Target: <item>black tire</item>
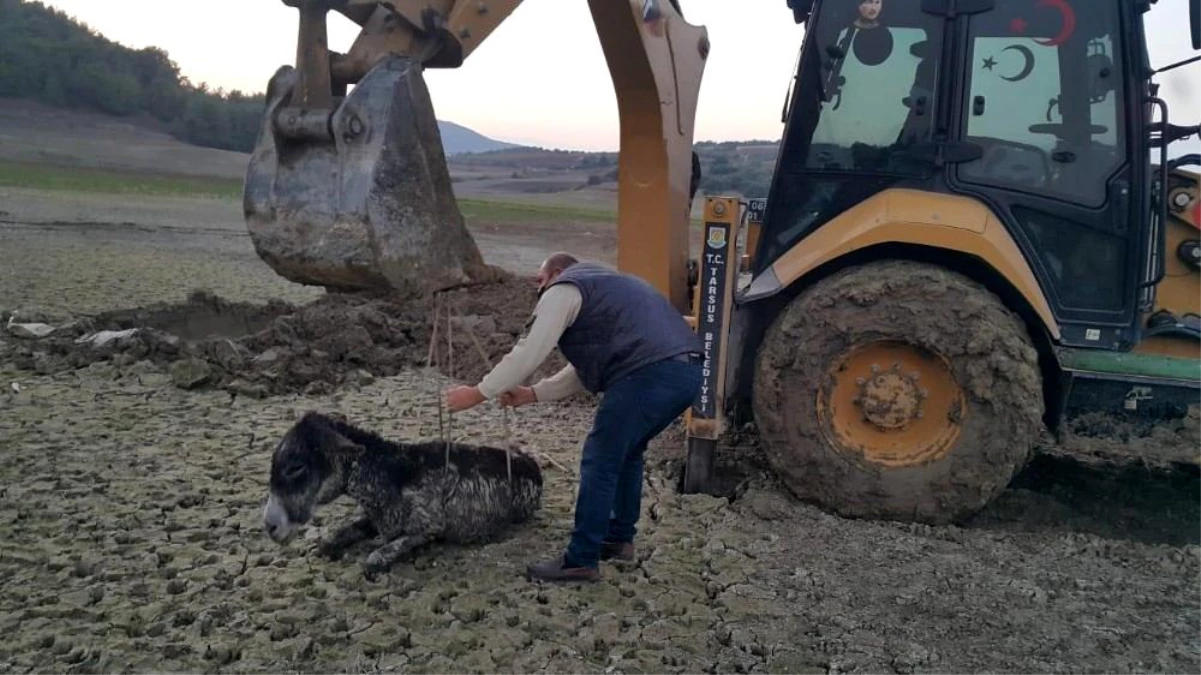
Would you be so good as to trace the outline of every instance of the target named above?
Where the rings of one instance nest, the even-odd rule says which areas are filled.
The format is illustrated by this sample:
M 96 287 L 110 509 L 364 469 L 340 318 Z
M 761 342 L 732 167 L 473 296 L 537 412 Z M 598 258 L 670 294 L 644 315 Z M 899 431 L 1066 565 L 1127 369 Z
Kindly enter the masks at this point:
M 801 293 L 780 314 L 766 334 L 757 360 L 752 404 L 767 458 L 782 480 L 797 497 L 843 516 L 941 524 L 957 521 L 978 511 L 1005 487 L 1026 462 L 1042 428 L 1044 406 L 1038 356 L 1022 320 L 982 285 L 935 265 L 889 259 L 838 272 Z M 864 379 L 848 385 L 846 371 L 831 372 L 846 354 L 860 345 L 886 340 L 931 357 L 930 363 L 940 363 L 945 390 L 960 398 L 943 412 L 932 412 L 929 423 L 956 429 L 958 436 L 938 447 L 943 454 L 909 465 L 887 465 L 840 441 L 832 423 L 835 380 L 841 378 L 841 387 L 862 390 Z M 870 424 L 867 416 L 852 419 L 853 409 L 843 405 L 838 424 L 844 427 Z M 866 411 L 862 401 L 877 402 L 857 395 L 853 404 Z

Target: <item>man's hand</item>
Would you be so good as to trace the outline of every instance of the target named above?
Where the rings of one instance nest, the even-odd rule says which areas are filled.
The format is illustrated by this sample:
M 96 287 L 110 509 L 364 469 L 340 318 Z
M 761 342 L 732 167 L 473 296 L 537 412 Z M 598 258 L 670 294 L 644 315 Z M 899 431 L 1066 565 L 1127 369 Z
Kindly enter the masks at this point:
M 519 387 L 501 395 L 498 399 L 502 405 L 512 407 L 518 407 L 536 402 L 537 400 L 535 393 L 532 387 Z
M 451 412 L 460 412 L 476 406 L 482 403 L 486 400 L 477 387 L 471 386 L 457 386 L 446 391 L 446 404 Z

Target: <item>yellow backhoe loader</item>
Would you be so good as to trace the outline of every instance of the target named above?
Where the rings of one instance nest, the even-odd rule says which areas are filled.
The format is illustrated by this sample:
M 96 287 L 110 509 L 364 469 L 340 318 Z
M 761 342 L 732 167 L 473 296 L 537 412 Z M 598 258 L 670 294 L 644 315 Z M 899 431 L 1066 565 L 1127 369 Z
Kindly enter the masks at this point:
M 678 3 L 655 0 L 589 0 L 620 108 L 618 267 L 648 279 L 690 317 L 706 346 L 704 389 L 687 415 L 688 443 L 683 490 L 706 491 L 712 479 L 715 449 L 732 424 L 754 421 L 773 468 L 799 497 L 842 515 L 942 523 L 978 512 L 1024 467 L 1042 433 L 1094 413 L 1139 421 L 1183 417 L 1201 405 L 1201 203 L 1195 154 L 1169 159 L 1168 144 L 1199 133 L 1198 126 L 1172 124 L 1153 78 L 1142 19 L 1148 11 L 1168 11 L 1149 0 L 786 0 L 779 11 L 806 26 L 774 175 L 767 198 L 706 197 L 701 251 L 689 252 L 689 208 L 698 180 L 692 130 L 709 43 L 706 29 L 686 23 Z M 271 82 L 265 123 L 246 178 L 247 224 L 263 258 L 287 278 L 337 288 L 389 287 L 407 291 L 462 283 L 488 274 L 456 208 L 422 70 L 458 67 L 520 3 L 514 0 L 283 0 L 301 11 L 297 67 L 283 67 Z M 333 9 L 363 27 L 347 54 L 329 53 L 324 16 Z M 1189 0 L 1192 45 L 1201 50 L 1201 7 Z

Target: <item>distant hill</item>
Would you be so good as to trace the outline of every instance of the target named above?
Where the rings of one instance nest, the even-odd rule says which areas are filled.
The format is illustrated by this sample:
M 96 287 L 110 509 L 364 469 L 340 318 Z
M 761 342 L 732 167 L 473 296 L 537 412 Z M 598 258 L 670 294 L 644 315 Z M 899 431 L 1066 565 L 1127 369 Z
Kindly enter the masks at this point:
M 500 150 L 456 154 L 450 158 L 451 171 L 467 180 L 469 176 L 484 180 L 506 179 L 510 183 L 519 181 L 522 192 L 554 193 L 589 187 L 598 187 L 616 182 L 618 169 L 618 154 L 614 152 L 585 152 L 526 147 L 511 147 Z M 751 198 L 767 194 L 779 147 L 779 141 L 751 140 L 730 142 L 697 141 L 695 148 L 700 159 L 702 174 L 700 189 L 703 194 L 740 194 Z
M 519 148 L 518 145 L 494 140 L 463 126 L 451 122 L 439 120 L 439 128 L 443 143 L 444 151 L 447 155 L 456 155 L 464 153 L 480 153 Z

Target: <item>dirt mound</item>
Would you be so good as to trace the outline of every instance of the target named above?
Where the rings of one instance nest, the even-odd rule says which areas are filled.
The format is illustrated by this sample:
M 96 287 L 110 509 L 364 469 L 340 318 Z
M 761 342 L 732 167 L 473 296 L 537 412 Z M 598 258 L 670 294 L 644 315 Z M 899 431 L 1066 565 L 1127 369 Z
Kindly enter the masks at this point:
M 296 392 L 321 393 L 343 384 L 394 375 L 404 368 L 426 365 L 433 355 L 435 368 L 463 382 L 477 382 L 519 339 L 538 297 L 530 279 L 509 279 L 496 283 L 443 293 L 438 333 L 433 332 L 435 297 L 404 301 L 381 294 L 332 293 L 302 307 L 276 301 L 263 305 L 231 302 L 204 292 L 194 292 L 185 303 L 114 311 L 60 325 L 52 335 L 38 340 L 12 340 L 8 348 L 17 367 L 45 374 L 84 367 L 99 361 L 110 361 L 121 367 L 147 360 L 164 368 L 176 385 L 186 389 L 224 388 L 244 395 L 259 396 Z M 551 374 L 566 363 L 555 353 L 534 377 Z M 431 355 L 431 336 L 437 338 L 438 350 Z

